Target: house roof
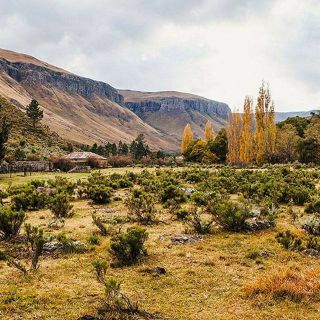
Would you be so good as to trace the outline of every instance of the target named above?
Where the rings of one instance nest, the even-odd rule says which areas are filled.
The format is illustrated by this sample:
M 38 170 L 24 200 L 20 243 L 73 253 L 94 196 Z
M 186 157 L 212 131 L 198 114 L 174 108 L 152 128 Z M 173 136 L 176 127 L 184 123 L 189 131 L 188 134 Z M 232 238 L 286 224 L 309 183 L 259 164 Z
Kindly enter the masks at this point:
M 96 159 L 105 160 L 107 159 L 97 154 L 90 152 L 73 152 L 65 156 L 65 159 L 72 160 L 86 160 L 91 158 Z

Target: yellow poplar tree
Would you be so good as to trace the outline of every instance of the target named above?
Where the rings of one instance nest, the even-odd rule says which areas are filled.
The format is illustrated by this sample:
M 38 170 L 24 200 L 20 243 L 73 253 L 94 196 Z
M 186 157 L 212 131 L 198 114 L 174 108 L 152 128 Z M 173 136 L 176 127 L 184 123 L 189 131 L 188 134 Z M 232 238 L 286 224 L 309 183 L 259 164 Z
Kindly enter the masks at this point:
M 245 99 L 242 117 L 242 130 L 240 138 L 240 161 L 245 164 L 249 164 L 252 160 L 253 154 L 253 135 L 252 131 L 253 127 L 253 119 L 252 104 L 252 100 L 248 95 Z
M 183 155 L 186 152 L 187 148 L 189 145 L 193 140 L 193 135 L 190 124 L 187 124 L 184 129 L 183 135 L 182 138 L 181 151 Z
M 204 137 L 206 141 L 208 141 L 213 140 L 215 135 L 213 130 L 212 123 L 209 121 L 208 120 L 205 126 L 204 133 Z
M 275 116 L 274 107 L 274 103 L 270 104 L 271 102 L 271 97 L 270 92 L 268 87 L 266 87 L 264 81 L 260 87 L 259 94 L 256 109 L 256 129 L 254 138 L 255 142 L 255 157 L 258 164 L 262 163 L 275 152 L 276 134 Z
M 234 112 L 229 115 L 227 126 L 228 147 L 228 151 L 227 158 L 228 162 L 232 164 L 239 164 L 240 162 L 240 138 L 242 130 L 242 121 L 241 116 L 238 112 Z

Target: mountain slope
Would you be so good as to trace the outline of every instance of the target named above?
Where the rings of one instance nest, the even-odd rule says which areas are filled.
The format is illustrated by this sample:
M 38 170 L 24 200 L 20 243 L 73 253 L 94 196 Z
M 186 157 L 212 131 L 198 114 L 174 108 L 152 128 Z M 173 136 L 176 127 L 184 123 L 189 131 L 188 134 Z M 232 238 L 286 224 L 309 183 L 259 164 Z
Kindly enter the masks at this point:
M 161 107 L 157 112 L 151 113 L 144 117 L 127 105 L 122 94 L 108 84 L 79 76 L 41 61 L 30 56 L 6 50 L 0 48 L 0 94 L 23 111 L 31 99 L 36 99 L 44 110 L 44 117 L 43 122 L 62 137 L 72 142 L 87 144 L 123 141 L 130 142 L 139 134 L 143 133 L 151 147 L 166 150 L 178 150 L 183 126 L 189 121 L 193 126 L 195 132 L 198 136 L 207 118 L 215 123 L 218 128 L 224 125 L 225 115 L 229 109 L 227 105 L 221 104 L 221 110 L 215 108 L 210 100 L 186 94 L 176 93 L 174 98 L 162 97 L 161 105 L 167 104 L 165 108 Z M 176 126 L 176 131 L 172 130 L 172 125 Z M 159 98 L 159 94 L 151 99 Z
M 118 90 L 124 97 L 126 107 L 134 112 L 144 121 L 161 132 L 168 134 L 176 140 L 180 141 L 183 130 L 186 124 L 190 123 L 196 138 L 203 136 L 203 131 L 205 124 L 208 120 L 212 122 L 214 130 L 217 132 L 225 125 L 230 110 L 227 104 L 211 100 L 195 95 L 174 91 L 152 92 L 143 92 L 127 90 Z
M 35 130 L 32 126 L 32 121 L 26 117 L 25 113 L 18 109 L 18 107 L 11 105 L 7 100 L 0 96 L 0 117 L 1 119 L 5 117 L 12 125 L 7 146 L 8 151 L 6 155 L 6 159 L 12 158 L 17 149 L 22 150 L 26 157 L 29 157 L 41 159 L 59 155 L 67 153 L 68 143 L 61 138 L 57 133 L 53 132 L 46 126 L 38 123 Z

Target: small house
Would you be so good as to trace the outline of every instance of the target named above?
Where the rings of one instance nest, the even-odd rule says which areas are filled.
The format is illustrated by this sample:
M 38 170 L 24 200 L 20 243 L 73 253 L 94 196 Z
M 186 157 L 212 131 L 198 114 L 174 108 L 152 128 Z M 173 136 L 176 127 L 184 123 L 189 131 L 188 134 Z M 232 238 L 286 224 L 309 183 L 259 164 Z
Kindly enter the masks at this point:
M 75 166 L 83 166 L 98 167 L 102 168 L 107 167 L 108 162 L 106 158 L 92 152 L 72 152 L 64 157 L 64 159 L 68 161 L 74 165 Z

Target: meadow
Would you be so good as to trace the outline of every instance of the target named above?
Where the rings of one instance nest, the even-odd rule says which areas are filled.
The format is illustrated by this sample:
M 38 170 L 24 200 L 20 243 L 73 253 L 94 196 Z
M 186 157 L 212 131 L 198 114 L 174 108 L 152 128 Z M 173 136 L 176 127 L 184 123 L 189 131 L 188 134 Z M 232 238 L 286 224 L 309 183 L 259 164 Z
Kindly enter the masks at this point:
M 318 239 L 320 232 L 320 172 L 319 168 L 294 167 L 280 165 L 258 170 L 222 168 L 212 170 L 201 167 L 157 169 L 129 168 L 109 169 L 83 174 L 48 173 L 29 176 L 0 177 L 1 196 L 4 206 L 0 211 L 0 259 L 0 319 L 137 319 L 319 319 L 320 284 L 319 271 L 320 243 Z M 23 215 L 20 225 L 10 234 L 3 231 L 8 224 L 17 224 L 17 216 L 9 222 L 11 216 L 18 212 Z M 43 241 L 38 263 L 34 269 L 32 263 L 39 240 Z M 122 294 L 135 306 L 131 311 Z M 21 272 L 17 265 L 23 266 L 27 272 Z M 31 232 L 26 226 L 37 227 Z M 57 245 L 53 250 L 50 245 Z

